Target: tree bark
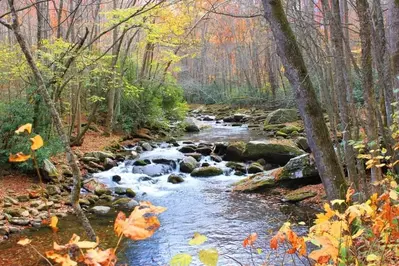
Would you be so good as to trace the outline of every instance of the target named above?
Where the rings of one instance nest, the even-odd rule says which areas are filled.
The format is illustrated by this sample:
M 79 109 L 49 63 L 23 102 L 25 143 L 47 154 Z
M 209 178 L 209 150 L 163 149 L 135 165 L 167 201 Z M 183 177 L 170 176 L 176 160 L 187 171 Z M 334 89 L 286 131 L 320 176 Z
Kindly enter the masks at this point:
M 340 170 L 338 160 L 333 147 L 326 124 L 322 122 L 324 119 L 321 107 L 316 96 L 315 90 L 309 76 L 302 54 L 292 30 L 289 24 L 282 5 L 281 0 L 262 0 L 265 12 L 265 16 L 271 27 L 277 46 L 277 52 L 286 70 L 285 73 L 293 88 L 301 116 L 304 122 L 308 141 L 314 156 L 319 173 L 326 191 L 328 199 L 344 198 L 347 187 L 343 174 Z

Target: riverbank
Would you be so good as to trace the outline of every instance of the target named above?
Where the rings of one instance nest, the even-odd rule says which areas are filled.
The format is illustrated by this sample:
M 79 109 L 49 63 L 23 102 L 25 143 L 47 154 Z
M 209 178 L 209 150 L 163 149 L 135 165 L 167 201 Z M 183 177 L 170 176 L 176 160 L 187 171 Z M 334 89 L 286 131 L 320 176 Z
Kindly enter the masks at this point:
M 236 234 L 234 243 L 242 241 L 242 227 L 234 228 L 233 223 L 251 224 L 250 229 L 254 231 L 263 231 L 267 228 L 275 229 L 276 225 L 289 219 L 311 223 L 312 217 L 324 199 L 324 194 L 321 184 L 314 185 L 314 171 L 304 171 L 311 176 L 305 176 L 310 182 L 300 183 L 282 180 L 280 175 L 270 186 L 270 171 L 282 168 L 290 180 L 290 173 L 297 173 L 299 161 L 299 167 L 313 166 L 309 157 L 294 160 L 290 167 L 289 162 L 299 156 L 306 155 L 306 151 L 301 150 L 293 139 L 281 137 L 265 140 L 264 130 L 249 130 L 245 122 L 240 126 L 232 126 L 231 122 L 201 121 L 207 124 L 199 133 L 190 133 L 179 139 L 168 138 L 163 141 L 150 140 L 151 132 L 141 132 L 143 138 L 127 139 L 117 135 L 107 139 L 99 134 L 91 133 L 92 139 L 87 137 L 83 146 L 73 148 L 78 156 L 84 178 L 81 204 L 88 214 L 97 231 L 107 230 L 108 234 L 100 233 L 101 238 L 112 244 L 112 223 L 118 209 L 131 210 L 138 200 L 149 200 L 158 205 L 170 208 L 163 216 L 161 229 L 167 230 L 148 242 L 163 246 L 161 239 L 172 237 L 174 246 L 181 246 L 195 230 L 205 230 L 207 234 L 218 239 L 217 235 L 220 230 L 210 225 L 227 224 L 223 234 Z M 54 195 L 50 195 L 49 200 L 66 208 L 65 214 L 69 214 L 67 186 L 61 185 Z M 79 225 L 67 216 L 62 219 L 60 237 L 66 241 Z M 30 223 L 30 231 L 18 232 L 24 234 L 29 234 L 40 243 L 45 242 L 43 232 L 50 235 L 49 229 L 37 224 L 38 230 Z M 22 250 L 12 245 L 19 236 L 15 235 L 10 243 L 0 248 L 0 257 L 9 259 L 8 264 L 13 258 L 11 250 Z M 61 157 L 52 160 L 58 171 L 65 179 L 64 184 L 71 182 Z M 285 155 L 274 156 L 272 150 L 264 154 L 265 149 L 277 146 L 284 149 Z M 268 185 L 253 187 L 253 180 L 268 180 Z M 287 195 L 299 192 L 305 192 L 305 197 L 287 199 Z M 137 261 L 144 260 L 138 254 L 129 255 L 127 261 Z M 256 214 L 256 219 L 250 222 L 244 214 L 249 212 Z M 236 189 L 245 182 L 250 182 L 246 190 Z M 264 223 L 265 209 L 270 213 L 269 221 Z M 167 261 L 164 247 L 162 247 L 161 261 Z M 192 224 L 181 224 L 180 219 L 190 220 Z M 206 114 L 197 114 L 195 119 L 200 121 Z M 189 206 L 195 204 L 201 210 L 193 210 Z M 19 209 L 30 209 L 18 202 Z M 214 141 L 214 137 L 222 138 L 226 142 Z M 141 255 L 147 257 L 144 244 Z M 13 196 L 17 198 L 20 190 L 15 190 Z M 21 191 L 29 189 L 25 183 Z M 59 193 L 63 198 L 56 201 Z M 188 167 L 190 170 L 183 170 L 182 166 Z M 93 209 L 94 205 L 102 208 Z M 51 248 L 47 244 L 42 247 Z M 257 151 L 260 146 L 262 153 Z M 315 211 L 307 212 L 310 208 Z M 236 142 L 240 139 L 245 141 Z

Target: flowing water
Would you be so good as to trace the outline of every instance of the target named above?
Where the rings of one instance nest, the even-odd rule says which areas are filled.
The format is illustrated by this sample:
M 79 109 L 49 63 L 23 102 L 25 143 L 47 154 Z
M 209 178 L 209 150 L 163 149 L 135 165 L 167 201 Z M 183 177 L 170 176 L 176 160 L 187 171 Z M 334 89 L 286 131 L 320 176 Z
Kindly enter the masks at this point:
M 110 187 L 128 187 L 137 192 L 137 200 L 151 201 L 155 205 L 167 207 L 167 211 L 159 216 L 161 224 L 160 229 L 148 240 L 136 242 L 127 240 L 123 242 L 121 251 L 118 255 L 120 262 L 130 265 L 168 265 L 168 261 L 177 253 L 188 253 L 194 256 L 193 265 L 203 265 L 199 262 L 197 254 L 200 248 L 216 248 L 219 253 L 219 265 L 260 265 L 270 251 L 267 246 L 271 237 L 270 232 L 277 230 L 289 217 L 281 211 L 281 206 L 278 200 L 271 195 L 244 194 L 231 192 L 231 184 L 243 178 L 230 173 L 223 162 L 215 165 L 225 170 L 225 175 L 208 178 L 196 178 L 186 175 L 183 184 L 173 184 L 166 182 L 169 174 L 151 178 L 150 180 L 143 179 L 143 174 L 132 174 L 132 161 L 126 161 L 117 167 L 94 176 Z M 255 131 L 250 131 L 244 127 L 230 127 L 213 124 L 211 128 L 205 130 L 198 134 L 185 136 L 182 140 L 192 140 L 196 142 L 206 142 L 260 139 L 264 137 Z M 112 222 L 117 212 L 113 211 L 105 216 L 90 216 L 93 226 L 98 233 L 103 243 L 114 244 L 116 240 L 113 236 L 112 229 Z M 152 159 L 166 158 L 177 161 L 182 155 L 174 147 L 162 147 L 141 154 L 140 159 Z M 48 229 L 25 231 L 33 240 L 33 244 L 38 243 L 42 249 L 48 249 L 51 241 Z M 60 241 L 65 241 L 79 226 L 73 216 L 61 219 L 60 226 L 61 230 L 59 234 Z M 15 246 L 15 239 L 2 246 L 0 249 L 8 248 L 12 253 L 14 259 L 27 259 L 27 254 L 32 257 L 38 257 L 33 253 L 24 251 Z M 255 247 L 263 248 L 263 254 L 258 255 L 257 251 L 242 247 L 243 239 L 253 232 L 257 232 L 259 237 Z M 200 247 L 191 246 L 187 243 L 196 231 L 208 237 L 208 241 Z M 273 256 L 268 265 L 281 265 L 283 260 L 285 265 L 290 265 L 289 259 L 282 256 Z M 117 184 L 110 179 L 116 174 L 122 177 L 121 183 Z M 178 165 L 172 163 L 174 172 L 179 172 Z M 305 231 L 307 227 L 297 227 L 297 232 Z M 210 158 L 206 157 L 201 160 L 214 164 Z M 31 265 L 19 263 L 14 265 Z

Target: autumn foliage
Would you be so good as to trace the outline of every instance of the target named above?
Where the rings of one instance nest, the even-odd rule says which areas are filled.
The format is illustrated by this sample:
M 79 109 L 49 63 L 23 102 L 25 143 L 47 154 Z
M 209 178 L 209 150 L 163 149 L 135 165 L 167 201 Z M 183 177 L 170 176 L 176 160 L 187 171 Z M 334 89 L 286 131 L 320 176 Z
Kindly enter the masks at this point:
M 300 237 L 294 232 L 293 232 L 289 223 L 285 224 L 270 241 L 270 248 L 275 249 L 289 247 L 286 251 L 289 254 L 295 254 L 301 257 L 306 257 L 316 263 L 316 265 L 394 265 L 394 260 L 399 256 L 399 213 L 398 194 L 396 190 L 398 186 L 395 181 L 386 179 L 380 185 L 385 186 L 386 192 L 380 195 L 374 194 L 365 203 L 352 203 L 353 190 L 349 189 L 345 200 L 335 200 L 324 205 L 324 212 L 317 215 L 314 226 L 311 227 L 307 236 Z M 346 207 L 344 211 L 340 211 L 330 206 L 345 205 Z M 312 251 L 308 254 L 307 243 Z
M 120 212 L 117 217 L 114 224 L 114 232 L 120 238 L 115 248 L 102 249 L 98 247 L 99 243 L 99 238 L 96 242 L 86 241 L 81 241 L 80 236 L 74 234 L 68 243 L 61 245 L 56 242 L 53 243 L 53 250 L 48 251 L 45 253 L 45 257 L 62 266 L 74 266 L 80 263 L 91 266 L 111 266 L 116 265 L 117 259 L 116 252 L 123 237 L 129 238 L 136 241 L 146 239 L 152 236 L 159 227 L 160 223 L 156 215 L 160 214 L 166 210 L 166 208 L 152 205 L 150 202 L 140 202 L 140 205 L 134 209 L 128 218 L 126 216 L 123 212 Z M 17 243 L 24 246 L 32 244 L 30 239 L 22 239 Z M 50 225 L 50 226 L 56 232 L 58 219 L 52 219 Z

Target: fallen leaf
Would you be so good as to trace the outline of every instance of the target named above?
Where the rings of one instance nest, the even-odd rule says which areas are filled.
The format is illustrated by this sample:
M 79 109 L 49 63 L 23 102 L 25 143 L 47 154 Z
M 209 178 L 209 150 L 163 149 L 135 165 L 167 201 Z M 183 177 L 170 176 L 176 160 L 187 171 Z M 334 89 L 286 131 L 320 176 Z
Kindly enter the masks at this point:
M 195 234 L 194 232 L 194 237 L 189 241 L 189 245 L 200 245 L 207 241 L 207 237 L 204 235 L 202 235 L 196 232 Z
M 52 232 L 57 232 L 58 230 L 57 226 L 58 222 L 58 217 L 56 216 L 52 216 L 50 220 L 50 222 L 49 227 L 54 231 Z
M 58 254 L 53 251 L 49 251 L 47 252 L 46 253 L 46 257 L 58 263 L 62 266 L 76 266 L 77 264 L 77 262 L 72 260 L 68 254 L 62 255 Z
M 389 195 L 391 199 L 396 200 L 398 200 L 398 193 L 394 190 L 390 190 L 390 191 Z
M 84 256 L 84 263 L 89 266 L 113 266 L 117 263 L 117 258 L 115 254 L 115 250 L 111 248 L 103 251 L 97 248 L 98 249 L 89 249 Z
M 192 256 L 188 254 L 182 253 L 183 254 L 178 254 L 172 257 L 172 258 L 169 263 L 170 265 L 171 266 L 189 266 L 191 264 L 192 260 Z
M 27 245 L 31 243 L 31 240 L 27 238 L 20 240 L 16 243 L 23 246 Z
M 199 253 L 199 258 L 202 263 L 207 266 L 216 266 L 218 261 L 218 256 L 219 258 L 218 251 L 215 249 L 208 249 L 204 250 L 200 250 Z

